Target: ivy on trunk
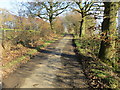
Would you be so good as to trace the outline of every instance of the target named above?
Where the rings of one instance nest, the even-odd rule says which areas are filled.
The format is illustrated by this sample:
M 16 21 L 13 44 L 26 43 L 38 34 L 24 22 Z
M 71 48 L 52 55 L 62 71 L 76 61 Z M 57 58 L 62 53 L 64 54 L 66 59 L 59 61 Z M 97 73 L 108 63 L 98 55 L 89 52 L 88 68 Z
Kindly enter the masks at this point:
M 113 59 L 115 55 L 116 50 L 115 47 L 115 35 L 117 31 L 116 26 L 116 17 L 118 8 L 118 4 L 114 2 L 104 2 L 104 8 L 105 6 L 104 13 L 104 19 L 102 25 L 102 36 L 101 34 L 102 39 L 100 48 L 99 53 L 99 57 L 102 61 L 106 62 L 110 62 L 111 61 L 113 63 L 115 63 L 115 61 Z M 112 61 L 110 60 L 112 60 L 114 61 Z

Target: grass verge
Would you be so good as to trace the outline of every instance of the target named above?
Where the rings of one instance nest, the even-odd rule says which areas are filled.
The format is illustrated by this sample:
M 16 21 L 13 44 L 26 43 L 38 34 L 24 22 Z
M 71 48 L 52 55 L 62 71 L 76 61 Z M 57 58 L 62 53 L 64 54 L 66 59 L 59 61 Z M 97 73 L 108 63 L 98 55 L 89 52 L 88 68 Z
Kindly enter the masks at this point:
M 99 59 L 97 57 L 99 50 L 98 52 L 100 45 L 100 40 L 91 38 L 85 38 L 77 39 L 79 38 L 74 38 L 74 42 L 76 47 L 76 53 L 79 57 L 80 59 L 80 63 L 82 64 L 84 72 L 87 78 L 89 79 L 88 82 L 91 88 L 106 88 L 115 89 L 119 90 L 120 88 L 120 79 L 118 75 L 115 71 L 115 68 L 104 62 L 103 62 Z
M 14 49 L 11 49 L 14 51 L 10 51 L 10 54 L 14 56 L 16 53 L 15 52 L 17 52 L 17 57 L 13 58 L 15 59 L 10 60 L 6 63 L 1 66 L 1 67 L 3 70 L 3 78 L 5 78 L 11 73 L 18 67 L 22 64 L 25 63 L 26 63 L 40 51 L 40 49 L 42 49 L 46 47 L 50 44 L 56 41 L 57 39 L 58 41 L 58 38 L 54 38 L 51 40 L 43 41 L 45 42 L 41 45 L 39 45 L 32 49 L 27 47 L 22 46 L 24 45 L 19 45 L 19 49 L 21 50 L 16 50 L 18 49 L 17 45 L 15 48 L 14 46 Z M 21 52 L 19 51 L 23 51 L 23 50 L 25 51 L 21 54 L 20 55 Z M 14 50 L 15 49 L 15 51 Z

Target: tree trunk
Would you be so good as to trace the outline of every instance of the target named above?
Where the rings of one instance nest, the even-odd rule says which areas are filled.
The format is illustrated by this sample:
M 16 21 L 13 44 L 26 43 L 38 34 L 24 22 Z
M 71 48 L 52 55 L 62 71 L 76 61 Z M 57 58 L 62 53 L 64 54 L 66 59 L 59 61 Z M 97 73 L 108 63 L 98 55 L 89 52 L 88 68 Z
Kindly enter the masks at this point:
M 51 31 L 55 33 L 56 33 L 54 30 L 53 24 L 53 20 L 51 18 L 49 19 L 50 27 Z
M 3 48 L 4 49 L 5 49 L 4 44 L 4 37 L 5 39 L 4 34 L 4 28 L 2 31 L 2 38 L 1 36 L 2 40 L 1 44 Z
M 120 39 L 120 3 L 119 1 L 119 5 L 118 16 L 118 35 Z
M 82 17 L 82 21 L 80 23 L 80 30 L 79 37 L 81 37 L 85 35 L 85 17 Z
M 53 24 L 54 23 L 50 22 L 50 27 L 53 32 Z
M 115 48 L 115 40 L 114 39 L 116 38 L 114 38 L 116 31 L 116 22 L 117 8 L 117 4 L 114 2 L 104 2 L 105 7 L 104 14 L 105 17 L 103 22 L 102 25 L 102 31 L 103 33 L 101 37 L 103 37 L 101 43 L 99 54 L 99 58 L 103 61 L 109 60 L 110 61 L 113 57 L 114 59 L 115 51 L 116 51 Z

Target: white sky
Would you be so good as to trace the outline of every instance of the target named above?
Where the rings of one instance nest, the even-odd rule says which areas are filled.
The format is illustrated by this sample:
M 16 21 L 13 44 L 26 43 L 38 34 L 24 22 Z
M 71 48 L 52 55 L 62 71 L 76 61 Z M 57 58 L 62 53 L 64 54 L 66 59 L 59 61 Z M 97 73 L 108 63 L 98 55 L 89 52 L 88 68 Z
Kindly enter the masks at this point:
M 0 8 L 4 8 L 10 10 L 12 7 L 12 3 L 16 1 L 14 0 L 0 0 Z
M 18 8 L 16 4 L 18 3 L 16 2 L 21 2 L 32 1 L 30 0 L 0 0 L 0 8 L 2 8 L 14 13 L 15 12 L 16 13 L 17 8 Z
M 7 9 L 11 7 L 10 2 L 0 0 L 0 8 L 6 8 Z
M 30 1 L 32 0 L 0 0 L 0 8 L 4 8 L 9 10 L 14 7 L 13 6 L 13 5 L 18 2 L 23 2 Z
M 32 1 L 32 0 L 0 0 L 0 8 L 3 8 L 8 10 L 12 12 L 16 12 L 17 6 L 16 5 L 17 2 L 27 2 L 27 1 Z M 102 22 L 101 20 L 98 20 L 98 22 Z M 41 2 L 42 0 L 40 0 Z M 43 1 L 44 1 L 44 0 Z
M 28 0 L 0 0 L 0 2 L 11 2 L 16 1 L 23 2 L 30 1 Z

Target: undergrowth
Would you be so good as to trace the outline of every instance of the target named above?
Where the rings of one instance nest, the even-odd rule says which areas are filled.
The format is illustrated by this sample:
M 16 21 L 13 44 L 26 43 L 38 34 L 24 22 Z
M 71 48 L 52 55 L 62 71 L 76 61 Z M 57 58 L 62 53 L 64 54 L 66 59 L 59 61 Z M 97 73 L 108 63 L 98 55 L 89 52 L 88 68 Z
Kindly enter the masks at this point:
M 119 84 L 120 82 L 119 73 L 115 73 L 120 69 L 116 68 L 118 65 L 118 63 L 115 63 L 114 66 L 110 64 L 107 62 L 102 62 L 98 57 L 99 50 L 100 46 L 100 42 L 99 35 L 98 37 L 94 37 L 78 38 L 74 37 L 74 42 L 76 46 L 76 52 L 78 55 L 80 59 L 80 61 L 83 67 L 84 73 L 85 71 L 85 74 L 89 80 L 89 83 L 90 87 L 95 88 L 104 88 L 117 89 L 119 90 L 120 88 L 120 84 Z M 116 56 L 117 59 L 120 58 Z
M 43 37 L 39 36 L 39 33 L 34 36 L 33 37 L 33 33 L 29 32 L 22 33 L 16 32 L 18 33 L 14 32 L 9 32 L 11 33 L 7 33 L 7 35 L 5 39 L 4 40 L 4 44 L 5 48 L 3 50 L 2 64 L 1 68 L 3 69 L 2 75 L 4 79 L 5 78 L 11 73 L 18 67 L 22 64 L 25 63 L 26 63 L 33 57 L 42 49 L 43 49 L 50 44 L 54 42 L 60 37 L 60 35 L 52 34 L 49 35 L 49 37 Z

